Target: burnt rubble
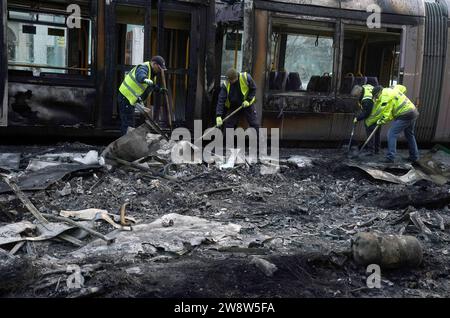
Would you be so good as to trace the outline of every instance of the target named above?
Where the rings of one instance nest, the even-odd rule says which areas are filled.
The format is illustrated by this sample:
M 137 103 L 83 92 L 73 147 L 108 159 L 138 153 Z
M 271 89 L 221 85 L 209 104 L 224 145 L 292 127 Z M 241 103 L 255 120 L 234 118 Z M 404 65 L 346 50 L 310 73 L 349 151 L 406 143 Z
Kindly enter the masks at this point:
M 220 169 L 217 165 L 155 163 L 153 159 L 145 164 L 79 163 L 61 153 L 86 154 L 94 149 L 99 155 L 104 148 L 80 144 L 61 144 L 50 147 L 22 147 L 21 151 L 3 146 L 2 153 L 21 153 L 19 164 L 16 156 L 4 156 L 16 162 L 2 172 L 20 187 L 20 180 L 42 170 L 25 171 L 32 160 L 62 162 L 65 173 L 53 178 L 51 173 L 37 183 L 46 185 L 22 190 L 26 198 L 9 189 L 0 194 L 0 296 L 51 297 L 378 297 L 450 297 L 449 272 L 450 211 L 449 206 L 450 183 L 441 185 L 425 178 L 412 184 L 393 183 L 375 179 L 360 169 L 350 166 L 342 150 L 282 149 L 279 172 L 274 174 L 261 174 L 261 164 L 241 164 L 229 169 Z M 381 289 L 367 287 L 366 267 L 353 260 L 352 239 L 360 232 L 414 236 L 424 250 L 421 263 L 411 268 L 381 269 Z M 47 239 L 38 240 L 40 222 L 28 204 L 23 203 L 27 199 L 52 226 L 60 225 L 62 234 L 48 235 Z M 2 239 L 11 238 L 11 231 L 1 229 L 16 224 L 14 235 L 19 239 L 2 244 Z M 409 170 L 394 168 L 389 172 L 400 176 Z M 74 165 L 84 165 L 82 169 L 74 169 Z M 367 165 L 367 158 L 357 164 Z M 52 172 L 53 166 L 42 168 Z

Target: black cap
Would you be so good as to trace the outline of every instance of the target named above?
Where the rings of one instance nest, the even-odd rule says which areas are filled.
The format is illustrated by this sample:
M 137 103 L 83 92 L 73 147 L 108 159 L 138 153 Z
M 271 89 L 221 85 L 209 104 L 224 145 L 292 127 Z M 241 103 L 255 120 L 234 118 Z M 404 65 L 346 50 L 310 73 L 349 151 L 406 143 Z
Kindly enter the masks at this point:
M 159 65 L 162 70 L 167 70 L 165 63 L 165 61 L 163 57 L 159 56 L 155 56 L 153 57 L 152 57 L 151 61 L 154 62 Z
M 377 86 L 373 89 L 372 94 L 375 98 L 376 97 L 380 94 L 383 89 L 383 86 Z

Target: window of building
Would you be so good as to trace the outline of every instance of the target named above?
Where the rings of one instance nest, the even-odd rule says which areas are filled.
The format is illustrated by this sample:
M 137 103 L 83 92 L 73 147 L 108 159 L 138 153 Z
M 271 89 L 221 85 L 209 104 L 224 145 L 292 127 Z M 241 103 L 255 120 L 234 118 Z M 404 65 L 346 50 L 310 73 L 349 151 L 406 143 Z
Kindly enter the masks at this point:
M 230 30 L 225 33 L 223 40 L 222 63 L 221 68 L 222 80 L 226 80 L 224 75 L 229 68 L 235 68 L 238 72 L 242 72 L 242 55 L 242 46 L 243 30 Z
M 51 73 L 85 75 L 90 75 L 92 66 L 92 24 L 91 20 L 82 17 L 80 21 L 80 28 L 69 28 L 66 24 L 66 16 L 55 14 L 9 10 L 8 15 L 8 58 L 9 70 L 15 70 L 15 74 L 29 74 L 31 71 L 34 76 L 39 76 L 46 73 Z
M 127 24 L 126 36 L 125 57 L 125 64 L 129 65 L 133 65 L 142 64 L 144 61 L 144 25 L 137 25 Z
M 8 55 L 8 60 L 14 60 L 16 55 L 16 52 L 17 40 L 16 36 L 12 30 L 12 29 L 8 27 L 7 30 L 7 48 L 8 52 L 7 57 Z
M 333 75 L 334 55 L 334 30 L 333 25 L 323 23 L 309 22 L 301 22 L 303 23 L 285 21 L 281 22 L 280 21 L 273 24 L 271 56 L 271 68 L 269 82 L 269 89 L 279 91 L 307 91 L 321 93 L 327 93 L 331 91 L 331 80 Z

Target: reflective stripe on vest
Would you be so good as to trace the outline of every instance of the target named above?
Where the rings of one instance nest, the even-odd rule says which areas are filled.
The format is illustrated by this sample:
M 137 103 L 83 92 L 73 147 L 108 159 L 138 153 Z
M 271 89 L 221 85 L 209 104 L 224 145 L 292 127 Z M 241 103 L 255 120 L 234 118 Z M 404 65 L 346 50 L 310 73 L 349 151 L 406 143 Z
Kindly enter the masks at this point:
M 366 117 L 365 124 L 368 128 L 369 127 L 373 125 L 373 124 L 377 122 L 382 112 L 383 108 L 380 103 L 373 103 L 373 105 L 371 113 L 367 119 Z M 373 100 L 373 91 L 374 87 L 371 85 L 365 85 L 363 86 L 364 90 L 363 100 Z
M 364 93 L 362 100 L 371 99 L 373 98 L 372 92 L 373 92 L 374 87 L 371 85 L 363 85 Z
M 145 83 L 139 83 L 136 79 L 136 72 L 138 67 L 145 65 L 148 69 L 148 78 L 151 79 L 151 66 L 149 62 L 144 63 L 136 66 L 126 75 L 124 80 L 118 90 L 126 97 L 130 104 L 130 105 L 134 105 L 137 101 L 142 95 L 148 87 L 149 85 Z M 153 80 L 153 82 L 156 82 L 156 75 Z
M 373 106 L 372 111 L 370 115 L 365 121 L 366 126 L 369 127 L 373 125 L 382 117 L 383 111 L 385 107 L 381 102 L 375 102 Z
M 240 86 L 241 92 L 244 97 L 244 102 L 247 98 L 247 94 L 248 96 L 249 89 L 247 81 L 248 77 L 246 72 L 242 73 L 241 72 L 239 76 Z M 225 108 L 230 108 L 230 102 L 228 97 L 230 92 L 231 85 L 229 81 L 227 81 L 225 85 L 226 87 L 227 94 L 227 98 L 225 104 Z M 250 105 L 253 104 L 256 99 L 255 96 L 250 102 L 249 100 Z
M 402 93 L 401 93 L 394 98 L 395 104 L 393 105 L 393 109 L 392 114 L 394 118 L 396 118 L 401 115 L 410 111 L 414 110 L 415 108 L 414 104 L 410 101 L 408 97 Z

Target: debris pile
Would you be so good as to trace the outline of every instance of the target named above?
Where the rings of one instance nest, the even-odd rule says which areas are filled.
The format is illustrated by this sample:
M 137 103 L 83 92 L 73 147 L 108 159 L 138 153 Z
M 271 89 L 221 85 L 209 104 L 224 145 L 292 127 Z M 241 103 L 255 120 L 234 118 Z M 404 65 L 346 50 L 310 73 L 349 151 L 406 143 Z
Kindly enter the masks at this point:
M 221 165 L 173 163 L 170 158 L 170 142 L 138 128 L 104 149 L 81 144 L 60 144 L 51 148 L 39 147 L 2 147 L 0 196 L 0 296 L 84 297 L 88 296 L 121 297 L 233 297 L 438 297 L 449 296 L 450 185 L 448 181 L 450 166 L 447 154 L 440 152 L 425 154 L 423 161 L 413 165 L 386 166 L 367 159 L 348 161 L 340 150 L 281 149 L 278 164 L 264 162 L 252 163 L 227 158 Z M 381 289 L 372 289 L 366 286 L 366 266 L 374 262 L 381 266 Z M 421 178 L 402 178 L 410 170 Z

